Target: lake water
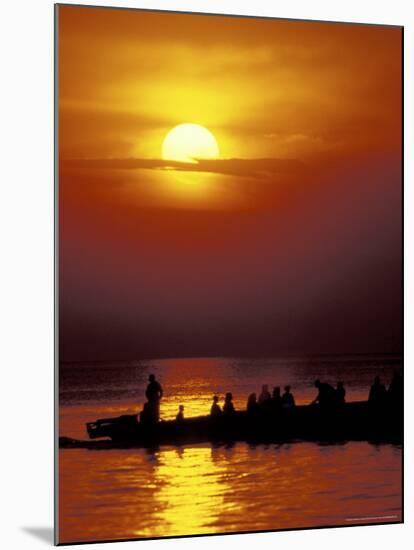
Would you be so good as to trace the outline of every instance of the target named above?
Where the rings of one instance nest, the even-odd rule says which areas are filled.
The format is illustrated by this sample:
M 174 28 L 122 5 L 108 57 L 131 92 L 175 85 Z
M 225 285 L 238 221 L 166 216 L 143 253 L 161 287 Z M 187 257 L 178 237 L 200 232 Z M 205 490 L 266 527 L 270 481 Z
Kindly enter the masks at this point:
M 280 445 L 213 445 L 207 444 L 184 447 L 164 447 L 149 451 L 144 449 L 100 451 L 63 449 L 59 451 L 60 542 L 71 542 L 247 531 L 401 521 L 402 449 L 395 445 L 374 445 L 364 442 L 329 445 L 300 442 Z M 175 359 L 91 364 L 64 364 L 60 370 L 60 435 L 86 438 L 85 423 L 99 418 L 137 412 L 141 407 L 149 373 L 154 373 L 163 385 L 165 394 L 161 406 L 161 417 L 167 419 L 175 417 L 179 404 L 184 404 L 186 416 L 207 414 L 213 395 L 232 391 L 236 408 L 245 408 L 246 396 L 253 391 L 259 393 L 261 384 L 280 385 L 290 384 L 298 404 L 308 403 L 314 396 L 313 380 L 318 377 L 332 383 L 342 380 L 347 388 L 347 401 L 365 399 L 374 376 L 379 373 L 385 383 L 389 384 L 393 369 L 401 366 L 401 358 L 396 356 L 362 355 L 333 357 L 248 359 L 226 358 Z

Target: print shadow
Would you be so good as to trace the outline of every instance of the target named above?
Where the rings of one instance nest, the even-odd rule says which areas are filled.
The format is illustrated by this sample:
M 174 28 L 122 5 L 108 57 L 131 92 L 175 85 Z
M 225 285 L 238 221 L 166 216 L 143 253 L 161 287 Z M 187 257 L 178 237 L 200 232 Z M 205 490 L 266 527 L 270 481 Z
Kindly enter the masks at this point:
M 50 545 L 54 545 L 54 531 L 52 527 L 21 527 L 21 530 L 30 535 Z

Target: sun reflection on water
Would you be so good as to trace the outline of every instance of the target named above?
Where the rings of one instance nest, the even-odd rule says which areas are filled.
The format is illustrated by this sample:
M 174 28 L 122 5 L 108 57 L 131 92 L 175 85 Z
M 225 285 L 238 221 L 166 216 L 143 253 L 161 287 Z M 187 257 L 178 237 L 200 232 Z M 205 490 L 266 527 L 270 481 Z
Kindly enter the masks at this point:
M 224 464 L 219 464 L 212 459 L 212 451 L 211 446 L 201 447 L 169 449 L 157 454 L 154 483 L 159 489 L 155 496 L 154 507 L 157 511 L 155 520 L 161 529 L 160 534 L 177 534 L 182 535 L 198 533 L 210 533 L 217 532 L 216 523 L 224 507 L 224 495 L 229 488 L 225 480 L 226 474 L 226 468 Z M 151 535 L 151 530 L 138 531 L 136 535 L 144 536 Z

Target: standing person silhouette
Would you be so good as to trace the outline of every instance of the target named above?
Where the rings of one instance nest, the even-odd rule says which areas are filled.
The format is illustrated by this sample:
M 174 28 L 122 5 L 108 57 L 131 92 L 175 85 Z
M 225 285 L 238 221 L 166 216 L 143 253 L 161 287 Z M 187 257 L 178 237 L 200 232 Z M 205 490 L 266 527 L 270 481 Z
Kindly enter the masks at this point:
M 155 422 L 159 422 L 160 410 L 160 401 L 163 396 L 163 390 L 161 385 L 156 379 L 154 374 L 149 374 L 149 383 L 146 390 L 145 394 L 148 401 L 149 409 L 152 418 Z

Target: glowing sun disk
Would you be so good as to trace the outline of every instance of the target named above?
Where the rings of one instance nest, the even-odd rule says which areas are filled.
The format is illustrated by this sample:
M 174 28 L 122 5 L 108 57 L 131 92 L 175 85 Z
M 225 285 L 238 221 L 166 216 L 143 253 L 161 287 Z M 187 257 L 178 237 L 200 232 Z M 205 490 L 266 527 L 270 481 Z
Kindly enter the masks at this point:
M 185 123 L 176 126 L 169 131 L 164 140 L 162 146 L 162 156 L 164 160 L 171 160 L 192 163 L 196 163 L 198 159 L 211 159 L 219 157 L 219 150 L 217 142 L 213 134 L 206 128 L 197 124 Z

